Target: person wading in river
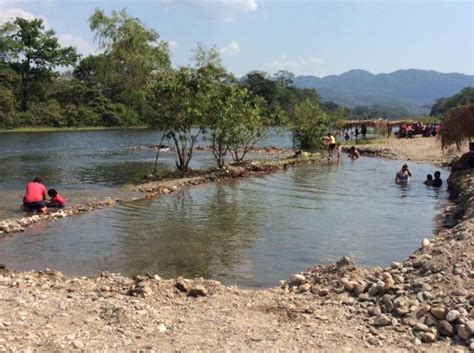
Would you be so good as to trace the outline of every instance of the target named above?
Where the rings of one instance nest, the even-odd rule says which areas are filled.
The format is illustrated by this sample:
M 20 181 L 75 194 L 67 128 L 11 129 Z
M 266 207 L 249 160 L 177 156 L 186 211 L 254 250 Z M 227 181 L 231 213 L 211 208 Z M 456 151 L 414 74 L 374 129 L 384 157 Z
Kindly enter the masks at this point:
M 396 173 L 395 182 L 398 183 L 408 183 L 409 179 L 412 175 L 411 172 L 410 172 L 407 164 L 402 165 L 402 169 Z
M 37 211 L 40 213 L 46 213 L 47 209 L 45 201 L 47 196 L 47 189 L 42 183 L 41 179 L 35 178 L 32 182 L 28 183 L 26 187 L 26 193 L 23 199 L 23 206 L 25 211 Z

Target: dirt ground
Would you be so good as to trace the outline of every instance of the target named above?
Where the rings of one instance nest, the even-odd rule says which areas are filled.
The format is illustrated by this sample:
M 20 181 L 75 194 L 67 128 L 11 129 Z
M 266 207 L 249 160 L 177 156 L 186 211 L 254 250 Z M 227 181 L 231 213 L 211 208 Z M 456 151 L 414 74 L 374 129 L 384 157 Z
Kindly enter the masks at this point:
M 13 272 L 0 268 L 0 351 L 35 351 L 60 352 L 73 350 L 90 351 L 140 351 L 144 352 L 173 351 L 298 351 L 345 352 L 467 351 L 474 348 L 474 181 L 471 170 L 451 174 L 449 184 L 453 194 L 453 201 L 443 213 L 447 226 L 431 239 L 425 239 L 410 257 L 385 268 L 363 269 L 346 257 L 334 264 L 313 267 L 282 281 L 278 287 L 265 290 L 245 290 L 203 279 L 161 279 L 158 275 L 148 274 L 131 278 L 107 272 L 92 278 L 72 278 L 53 270 L 26 272 Z M 432 139 L 413 139 L 404 141 L 395 140 L 382 148 L 395 157 L 415 161 L 439 162 L 440 155 Z
M 467 145 L 459 152 L 455 147 L 451 147 L 444 150 L 441 149 L 441 144 L 437 139 L 437 137 L 431 137 L 427 138 L 418 136 L 414 138 L 405 138 L 399 139 L 394 137 L 387 139 L 387 141 L 382 144 L 358 145 L 357 149 L 364 154 L 373 155 L 393 159 L 398 159 L 404 161 L 422 162 L 442 166 L 448 166 L 455 157 L 467 151 Z

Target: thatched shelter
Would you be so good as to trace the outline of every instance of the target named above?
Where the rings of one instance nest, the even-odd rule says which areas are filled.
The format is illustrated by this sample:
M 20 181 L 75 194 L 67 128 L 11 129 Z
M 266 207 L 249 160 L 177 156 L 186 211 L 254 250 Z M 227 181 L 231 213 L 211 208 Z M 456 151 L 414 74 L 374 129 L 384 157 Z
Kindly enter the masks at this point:
M 380 119 L 351 120 L 340 120 L 336 122 L 336 127 L 340 129 L 345 130 L 351 129 L 356 127 L 360 128 L 363 124 L 367 127 L 373 127 L 377 134 L 382 135 L 390 135 L 391 131 L 392 131 L 392 127 L 396 126 L 400 126 L 402 124 L 412 124 L 416 121 L 410 120 L 394 120 L 384 119 L 378 118 Z
M 439 137 L 441 139 L 442 149 L 455 143 L 459 150 L 462 143 L 474 139 L 474 104 L 470 104 L 468 105 L 460 106 L 453 109 L 448 112 L 441 126 Z

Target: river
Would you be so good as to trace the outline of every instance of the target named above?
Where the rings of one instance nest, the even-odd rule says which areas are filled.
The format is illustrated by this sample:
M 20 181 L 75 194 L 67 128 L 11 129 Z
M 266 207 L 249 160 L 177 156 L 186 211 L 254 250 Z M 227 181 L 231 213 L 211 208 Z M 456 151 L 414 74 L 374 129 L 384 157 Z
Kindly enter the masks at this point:
M 426 174 L 435 172 L 434 166 L 411 163 L 413 178 L 408 186 L 394 184 L 394 176 L 402 162 L 363 157 L 356 161 L 345 159 L 340 163 L 303 166 L 264 176 L 195 186 L 155 200 L 142 200 L 92 212 L 82 216 L 35 224 L 24 233 L 3 238 L 0 242 L 0 263 L 19 270 L 54 268 L 72 275 L 92 275 L 106 270 L 130 275 L 146 272 L 156 273 L 164 277 L 201 276 L 247 287 L 259 288 L 275 285 L 282 279 L 311 265 L 332 262 L 347 254 L 364 266 L 387 265 L 392 261 L 399 261 L 411 253 L 424 237 L 429 237 L 436 228 L 436 217 L 448 196 L 444 186 L 441 190 L 422 185 Z M 7 143 L 2 136 L 2 148 L 7 147 L 9 153 L 2 152 L 1 188 L 4 194 L 18 194 L 30 176 L 43 172 L 62 188 L 67 198 L 69 190 L 96 191 L 102 194 L 113 191 L 112 187 L 132 180 L 140 165 L 147 168 L 153 159 L 154 151 L 130 151 L 129 147 L 154 143 L 156 133 L 145 131 L 103 131 L 82 133 L 56 133 L 49 139 L 41 136 L 31 147 L 33 156 L 29 159 L 23 134 L 9 134 Z M 212 164 L 209 154 L 201 153 L 194 163 L 198 167 Z M 3 214 L 15 213 L 11 204 L 2 203 Z M 270 144 L 289 144 L 287 137 L 276 139 Z M 88 142 L 91 135 L 99 140 L 94 150 Z M 162 163 L 172 165 L 172 156 L 166 156 Z

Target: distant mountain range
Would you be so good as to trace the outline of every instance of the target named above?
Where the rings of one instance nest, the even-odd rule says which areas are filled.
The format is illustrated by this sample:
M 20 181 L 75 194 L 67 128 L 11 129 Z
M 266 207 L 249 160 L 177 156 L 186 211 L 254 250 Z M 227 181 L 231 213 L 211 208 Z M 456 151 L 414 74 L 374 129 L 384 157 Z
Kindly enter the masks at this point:
M 351 108 L 358 106 L 369 106 L 376 105 L 399 106 L 404 108 L 412 114 L 427 114 L 436 99 L 454 95 L 466 87 L 474 87 L 474 75 L 468 75 L 456 73 L 442 73 L 434 71 L 411 69 L 406 70 L 400 70 L 387 74 L 375 74 L 362 70 L 351 70 L 340 75 L 333 75 L 320 78 L 313 76 L 297 76 L 294 80 L 294 85 L 299 88 L 315 88 L 319 93 L 323 101 L 332 101 L 338 104 Z

